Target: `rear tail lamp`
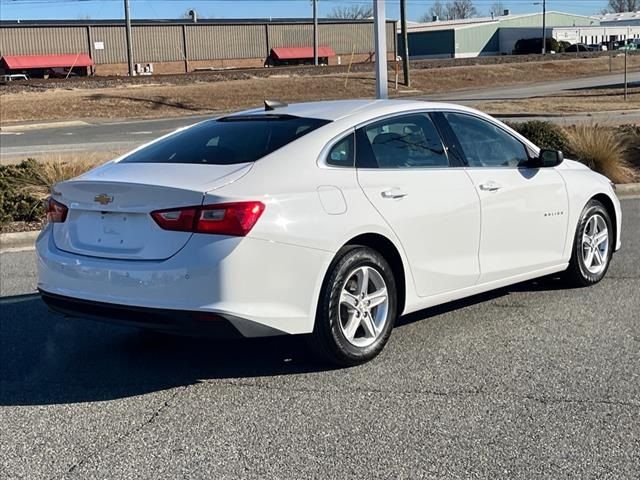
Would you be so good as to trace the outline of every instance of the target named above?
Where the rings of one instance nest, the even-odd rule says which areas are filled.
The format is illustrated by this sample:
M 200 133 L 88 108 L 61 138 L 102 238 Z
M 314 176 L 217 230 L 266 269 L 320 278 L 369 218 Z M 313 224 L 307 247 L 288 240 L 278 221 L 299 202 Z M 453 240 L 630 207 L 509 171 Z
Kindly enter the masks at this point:
M 255 201 L 237 202 L 162 210 L 155 211 L 150 214 L 157 224 L 163 229 L 168 230 L 236 236 L 246 236 L 256 223 L 262 214 L 265 207 L 263 203 Z
M 63 204 L 49 197 L 46 202 L 46 217 L 48 223 L 62 223 L 66 220 L 68 212 L 68 208 Z

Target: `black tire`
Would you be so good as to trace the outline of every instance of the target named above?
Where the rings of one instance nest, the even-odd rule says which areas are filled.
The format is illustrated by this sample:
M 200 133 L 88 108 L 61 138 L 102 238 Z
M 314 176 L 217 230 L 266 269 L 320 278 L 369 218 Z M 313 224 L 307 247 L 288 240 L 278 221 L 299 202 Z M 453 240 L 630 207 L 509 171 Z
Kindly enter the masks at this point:
M 609 267 L 613 252 L 615 242 L 613 225 L 609 213 L 603 204 L 596 200 L 590 200 L 582 211 L 580 218 L 578 222 L 573 243 L 572 253 L 568 269 L 564 273 L 563 277 L 568 285 L 578 287 L 584 287 L 594 285 L 603 279 Z M 595 272 L 590 271 L 583 256 L 583 236 L 588 227 L 589 222 L 594 216 L 598 216 L 604 220 L 608 233 L 608 242 L 605 250 L 604 265 L 599 271 Z
M 379 354 L 389 339 L 397 314 L 397 293 L 395 279 L 391 268 L 383 256 L 378 252 L 368 247 L 356 246 L 348 246 L 339 252 L 328 271 L 321 290 L 313 333 L 307 339 L 311 348 L 320 359 L 339 366 L 351 366 L 367 362 Z M 343 330 L 340 313 L 341 311 L 340 300 L 343 288 L 352 277 L 354 271 L 363 267 L 369 267 L 375 270 L 385 282 L 387 291 L 386 318 L 372 344 L 364 346 L 357 346 L 348 340 Z

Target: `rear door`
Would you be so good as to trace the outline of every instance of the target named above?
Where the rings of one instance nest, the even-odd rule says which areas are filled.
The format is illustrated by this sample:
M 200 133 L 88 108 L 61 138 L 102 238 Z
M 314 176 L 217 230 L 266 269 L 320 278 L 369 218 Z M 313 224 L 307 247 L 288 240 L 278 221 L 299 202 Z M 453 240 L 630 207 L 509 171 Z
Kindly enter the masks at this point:
M 480 283 L 511 277 L 562 263 L 568 220 L 568 199 L 563 179 L 554 168 L 529 168 L 530 153 L 522 142 L 500 126 L 477 116 L 459 113 L 443 113 L 457 140 L 451 147 L 465 160 L 467 165 L 465 169 L 480 197 L 482 213 L 482 229 L 480 245 Z
M 407 256 L 419 296 L 427 296 L 456 290 L 474 285 L 479 277 L 478 251 L 480 230 L 480 210 L 478 197 L 464 169 L 451 164 L 436 127 L 428 114 L 412 113 L 381 120 L 358 129 L 356 133 L 356 161 L 358 181 L 366 196 L 399 238 Z

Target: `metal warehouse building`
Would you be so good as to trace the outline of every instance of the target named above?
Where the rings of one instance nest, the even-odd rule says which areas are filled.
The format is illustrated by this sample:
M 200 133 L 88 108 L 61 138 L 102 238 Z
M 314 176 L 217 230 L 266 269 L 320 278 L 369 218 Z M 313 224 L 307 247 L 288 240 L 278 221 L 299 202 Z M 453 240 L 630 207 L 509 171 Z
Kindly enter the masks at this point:
M 411 25 L 408 29 L 409 56 L 413 58 L 460 58 L 490 55 L 511 54 L 517 41 L 521 39 L 542 37 L 542 13 L 514 15 L 509 14 L 501 16 L 451 21 L 437 21 Z M 623 40 L 640 37 L 640 27 L 628 26 L 605 26 L 600 24 L 600 19 L 552 11 L 546 13 L 547 36 L 573 43 L 593 43 Z
M 245 20 L 199 20 L 195 23 L 189 20 L 133 21 L 132 26 L 134 64 L 153 64 L 154 73 L 177 73 L 191 71 L 198 68 L 262 67 L 274 47 L 309 47 L 313 45 L 313 24 L 309 19 L 263 20 Z M 0 21 L 0 56 L 71 54 L 87 54 L 94 63 L 95 73 L 101 75 L 127 74 L 125 25 L 123 21 Z M 329 20 L 321 19 L 318 28 L 319 44 L 331 48 L 337 55 L 329 59 L 330 63 L 347 62 L 353 57 L 356 62 L 374 60 L 374 30 L 372 20 L 358 21 Z M 390 58 L 394 58 L 396 53 L 396 21 L 387 21 L 387 45 Z

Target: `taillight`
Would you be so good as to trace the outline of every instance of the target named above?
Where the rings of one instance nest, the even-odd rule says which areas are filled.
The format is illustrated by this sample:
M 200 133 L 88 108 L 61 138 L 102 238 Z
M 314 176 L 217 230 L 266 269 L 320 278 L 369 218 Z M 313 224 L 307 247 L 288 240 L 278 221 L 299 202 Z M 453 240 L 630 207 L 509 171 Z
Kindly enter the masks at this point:
M 251 230 L 262 214 L 265 207 L 263 203 L 254 201 L 248 202 L 238 202 L 154 211 L 151 215 L 158 225 L 165 230 L 181 231 L 236 236 L 244 236 Z
M 68 208 L 63 204 L 57 201 L 50 197 L 47 199 L 46 208 L 46 214 L 47 222 L 52 223 L 62 223 L 66 220 L 68 212 Z

